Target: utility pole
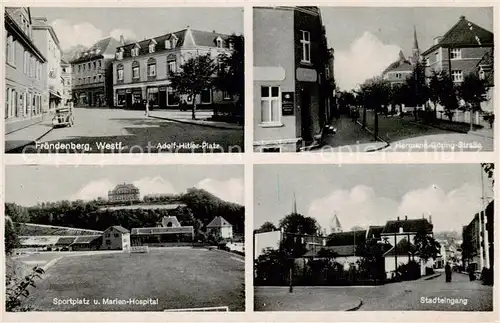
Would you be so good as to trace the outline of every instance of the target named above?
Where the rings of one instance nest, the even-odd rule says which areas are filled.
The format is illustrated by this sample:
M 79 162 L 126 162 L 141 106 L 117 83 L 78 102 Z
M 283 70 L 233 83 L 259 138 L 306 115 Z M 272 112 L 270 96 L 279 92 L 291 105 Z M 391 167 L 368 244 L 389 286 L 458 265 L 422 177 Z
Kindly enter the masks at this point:
M 488 270 L 490 268 L 489 241 L 489 233 L 487 229 L 487 212 L 486 214 L 487 203 L 485 203 L 486 199 L 484 191 L 484 175 L 482 165 L 481 167 L 481 190 L 482 194 L 481 201 L 482 212 L 481 213 L 484 217 L 484 224 L 483 222 L 484 230 L 483 228 L 484 235 L 483 242 L 485 250 L 485 266 Z

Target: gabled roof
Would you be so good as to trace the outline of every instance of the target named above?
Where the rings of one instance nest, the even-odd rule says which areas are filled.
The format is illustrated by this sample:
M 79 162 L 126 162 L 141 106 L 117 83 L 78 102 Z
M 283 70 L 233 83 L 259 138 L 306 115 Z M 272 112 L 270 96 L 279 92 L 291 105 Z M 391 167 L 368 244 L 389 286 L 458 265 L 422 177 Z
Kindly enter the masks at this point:
M 216 228 L 221 227 L 226 227 L 231 226 L 232 228 L 232 225 L 222 217 L 220 216 L 216 216 L 207 226 L 207 228 L 216 227 Z
M 180 227 L 181 225 L 177 218 L 174 216 L 164 216 L 161 223 L 163 227 L 167 227 L 170 222 L 171 224 L 170 228 L 171 227 Z
M 73 244 L 90 244 L 94 242 L 97 242 L 97 240 L 102 240 L 102 236 L 79 236 L 81 237 L 76 237 L 75 242 L 74 240 Z
M 110 36 L 106 38 L 102 39 L 97 42 L 91 46 L 86 50 L 80 53 L 79 57 L 72 61 L 72 64 L 91 60 L 95 58 L 103 57 L 104 54 L 112 55 L 116 52 L 116 48 L 120 45 L 119 41 Z
M 55 245 L 62 246 L 68 246 L 72 244 L 75 241 L 76 237 L 60 237 L 56 243 L 55 244 Z
M 356 247 L 352 245 L 347 245 L 343 246 L 333 246 L 323 247 L 322 249 L 333 251 L 336 255 L 336 256 L 341 257 L 354 256 L 355 254 Z M 314 258 L 318 258 L 318 253 L 319 253 L 321 249 L 317 250 L 309 250 L 302 256 L 307 258 L 310 257 Z
M 478 46 L 489 47 L 493 47 L 493 33 L 466 19 L 465 16 L 461 16 L 459 20 L 443 37 L 439 43 L 426 50 L 422 55 L 426 55 L 431 52 L 440 47 L 449 48 L 480 47 Z M 469 29 L 472 28 L 472 31 Z M 480 45 L 478 42 L 479 39 Z
M 366 236 L 367 239 L 380 239 L 381 234 L 383 231 L 385 227 L 386 226 L 370 226 L 367 231 Z
M 483 56 L 479 62 L 476 68 L 478 73 L 481 69 L 484 71 L 485 75 L 485 79 L 487 83 L 490 87 L 494 85 L 494 62 L 493 51 L 491 50 L 492 51 L 487 51 Z
M 393 247 L 387 251 L 384 255 L 384 257 L 389 256 L 393 256 L 398 255 L 405 256 L 412 255 L 414 254 L 416 250 L 413 244 L 409 243 L 409 241 L 405 238 L 404 238 L 398 242 L 395 249 L 394 247 Z
M 359 230 L 357 231 L 351 231 L 345 232 L 333 233 L 327 236 L 327 243 L 326 241 L 327 246 L 342 246 L 355 245 L 366 242 L 366 230 Z
M 114 226 L 110 227 L 113 228 L 118 231 L 122 233 L 129 233 L 129 230 L 128 230 L 121 226 Z
M 399 228 L 401 227 L 403 228 L 403 232 L 408 233 L 414 233 L 422 231 L 429 233 L 433 231 L 433 225 L 427 221 L 429 220 L 425 219 L 419 219 L 397 220 L 393 220 L 387 221 L 382 234 L 386 234 L 399 233 Z
M 173 234 L 192 234 L 194 230 L 193 226 L 183 226 L 181 227 L 160 227 L 132 228 L 132 230 L 131 234 L 134 235 L 150 235 Z
M 400 51 L 398 60 L 392 63 L 384 70 L 383 74 L 390 72 L 401 71 L 412 71 L 413 67 L 410 61 L 406 59 L 402 51 Z

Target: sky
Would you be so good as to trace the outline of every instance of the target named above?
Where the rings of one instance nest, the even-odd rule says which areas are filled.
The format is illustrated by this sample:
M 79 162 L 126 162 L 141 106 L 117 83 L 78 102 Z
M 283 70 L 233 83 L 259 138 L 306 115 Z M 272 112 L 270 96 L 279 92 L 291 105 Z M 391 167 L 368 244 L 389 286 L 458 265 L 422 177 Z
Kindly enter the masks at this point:
M 127 39 L 141 40 L 154 37 L 184 29 L 188 25 L 193 29 L 226 33 L 243 33 L 243 9 L 222 7 L 216 8 L 185 8 L 179 7 L 173 8 L 71 8 L 30 7 L 32 17 L 46 17 L 48 21 L 53 27 L 59 39 L 62 50 L 66 50 L 77 45 L 90 46 L 101 39 L 111 36 L 119 40 L 121 34 Z
M 120 166 L 6 166 L 6 202 L 14 202 L 21 205 L 28 206 L 43 202 L 80 199 L 89 200 L 99 197 L 107 198 L 107 192 L 120 183 L 131 183 L 137 186 L 140 190 L 141 195 L 158 193 L 167 194 L 176 194 L 184 192 L 189 188 L 194 187 L 204 189 L 224 200 L 244 205 L 244 177 L 242 165 L 174 165 L 150 166 Z
M 394 220 L 398 217 L 419 218 L 432 216 L 435 232 L 456 230 L 461 234 L 462 226 L 470 223 L 474 214 L 481 210 L 481 180 L 482 170 L 479 164 L 429 164 L 423 165 L 385 164 L 331 165 L 319 164 L 315 165 L 254 165 L 254 229 L 259 228 L 264 222 L 269 221 L 277 225 L 280 219 L 292 211 L 295 192 L 298 213 L 315 218 L 322 228 L 326 228 L 329 234 L 333 216 L 337 215 L 344 231 L 349 231 L 353 226 L 384 225 L 388 219 Z M 485 194 L 488 198 L 493 196 L 491 182 L 484 176 Z
M 488 30 L 493 31 L 493 12 L 492 8 L 436 7 L 401 7 L 397 8 L 371 7 L 321 7 L 322 20 L 325 26 L 328 45 L 335 49 L 335 76 L 341 90 L 349 90 L 362 83 L 367 79 L 381 74 L 384 69 L 391 63 L 397 60 L 399 52 L 402 49 L 406 57 L 411 56 L 413 44 L 413 28 L 416 28 L 419 47 L 421 53 L 432 46 L 434 38 L 443 35 L 456 23 L 462 15 L 476 24 Z

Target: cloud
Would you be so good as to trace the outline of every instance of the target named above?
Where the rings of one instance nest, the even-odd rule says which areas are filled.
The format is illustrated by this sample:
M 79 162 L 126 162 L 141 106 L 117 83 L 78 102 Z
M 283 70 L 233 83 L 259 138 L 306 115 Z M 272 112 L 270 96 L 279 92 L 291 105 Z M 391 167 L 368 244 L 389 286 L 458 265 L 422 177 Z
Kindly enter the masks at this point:
M 126 29 L 113 29 L 108 36 L 101 29 L 97 28 L 91 23 L 85 22 L 73 24 L 64 19 L 56 19 L 51 24 L 54 29 L 56 34 L 59 39 L 61 48 L 66 50 L 77 45 L 82 45 L 88 47 L 92 45 L 101 39 L 111 36 L 119 40 L 121 34 L 123 34 L 126 39 L 131 39 L 135 38 L 135 34 L 133 31 Z
M 111 189 L 116 185 L 107 179 L 98 180 L 92 181 L 85 185 L 76 193 L 70 196 L 69 200 L 92 200 L 98 198 L 98 197 L 107 198 L 108 189 L 109 190 Z
M 354 41 L 348 50 L 342 50 L 336 51 L 335 60 L 335 76 L 341 90 L 350 90 L 356 88 L 358 84 L 362 84 L 365 80 L 381 74 L 388 65 L 397 60 L 400 49 L 398 45 L 385 44 L 374 35 L 366 31 L 362 36 Z
M 209 192 L 226 201 L 241 204 L 239 205 L 244 205 L 244 186 L 243 179 L 239 178 L 232 178 L 226 181 L 221 181 L 209 178 L 206 178 L 195 185 L 195 187 L 199 189 L 203 189 Z
M 179 194 L 171 183 L 158 176 L 153 178 L 151 177 L 147 177 L 134 181 L 133 184 L 138 187 L 142 196 L 150 194 Z
M 316 219 L 322 228 L 326 229 L 329 234 L 333 215 L 337 215 L 344 231 L 350 230 L 354 226 L 360 226 L 366 228 L 370 225 L 381 225 L 391 219 L 402 218 L 406 215 L 410 218 L 420 218 L 424 215 L 427 219 L 431 214 L 435 232 L 446 230 L 456 230 L 461 233 L 461 227 L 471 222 L 473 214 L 481 210 L 480 198 L 481 194 L 480 187 L 466 183 L 446 193 L 440 186 L 434 185 L 408 192 L 398 201 L 384 197 L 378 196 L 373 188 L 361 185 L 354 187 L 349 190 L 336 190 L 323 197 L 313 201 L 309 209 L 308 215 Z

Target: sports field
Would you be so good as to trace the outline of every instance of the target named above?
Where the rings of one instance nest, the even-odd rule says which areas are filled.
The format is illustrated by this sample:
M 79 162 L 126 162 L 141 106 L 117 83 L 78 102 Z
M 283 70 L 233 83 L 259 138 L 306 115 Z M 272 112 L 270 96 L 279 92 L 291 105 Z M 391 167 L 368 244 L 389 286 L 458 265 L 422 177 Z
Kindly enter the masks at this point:
M 216 250 L 185 248 L 151 248 L 149 253 L 112 253 L 81 256 L 64 256 L 48 268 L 42 280 L 36 283 L 37 287 L 25 301 L 36 311 L 160 311 L 177 309 L 216 307 L 227 306 L 230 311 L 245 311 L 244 292 L 244 261 L 242 257 L 225 252 Z

